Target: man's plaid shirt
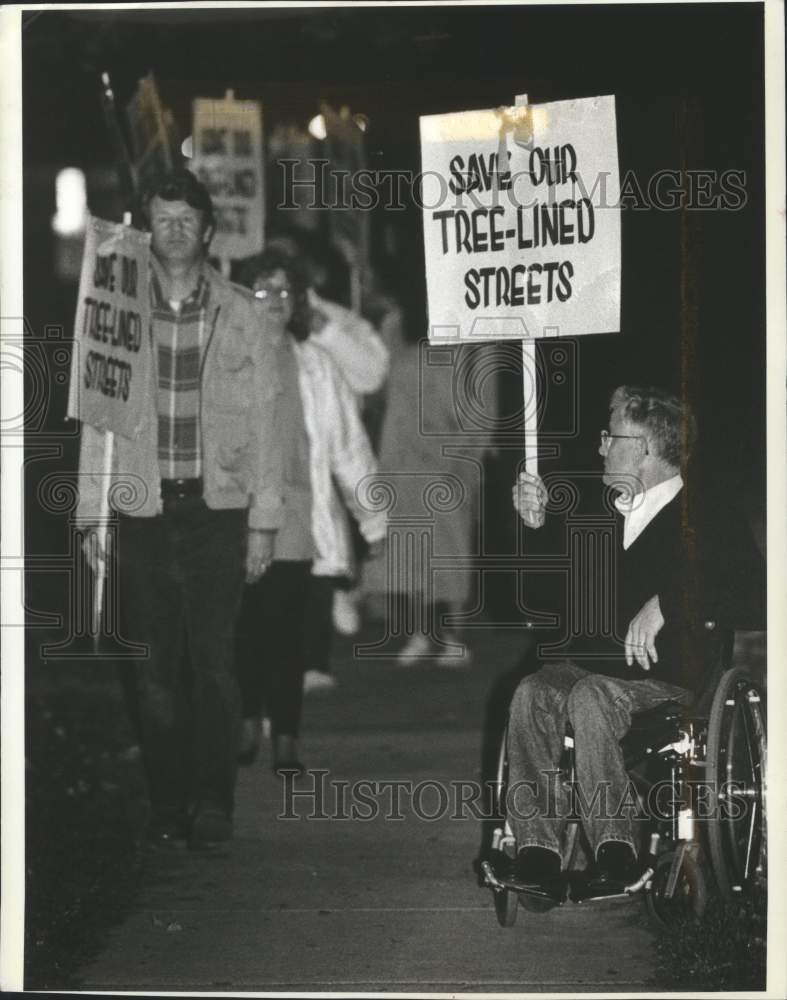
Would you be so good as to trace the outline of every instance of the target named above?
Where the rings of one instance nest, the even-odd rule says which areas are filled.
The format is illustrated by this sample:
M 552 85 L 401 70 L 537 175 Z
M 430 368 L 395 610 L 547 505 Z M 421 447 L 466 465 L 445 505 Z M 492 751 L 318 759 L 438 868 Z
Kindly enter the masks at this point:
M 195 478 L 202 475 L 202 450 L 200 416 L 202 362 L 210 332 L 209 325 L 211 321 L 209 311 L 210 284 L 202 274 L 194 292 L 181 302 L 177 312 L 164 297 L 155 271 L 151 276 L 151 316 L 153 341 L 157 351 L 158 371 L 158 458 L 162 478 L 171 479 Z

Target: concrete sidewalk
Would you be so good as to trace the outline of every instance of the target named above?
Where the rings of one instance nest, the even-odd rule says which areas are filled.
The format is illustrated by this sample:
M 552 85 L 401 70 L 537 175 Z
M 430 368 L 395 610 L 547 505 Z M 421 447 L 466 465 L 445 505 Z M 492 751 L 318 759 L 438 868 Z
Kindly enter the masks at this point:
M 151 857 L 134 913 L 112 935 L 106 951 L 82 973 L 84 989 L 260 991 L 536 992 L 623 991 L 653 990 L 654 940 L 640 900 L 578 906 L 570 903 L 541 915 L 520 909 L 516 925 L 508 930 L 497 925 L 491 891 L 479 888 L 474 866 L 481 842 L 481 824 L 460 801 L 481 778 L 482 729 L 486 699 L 497 681 L 515 670 L 522 644 L 521 633 L 470 633 L 475 659 L 470 672 L 400 667 L 390 661 L 354 662 L 349 641 L 338 652 L 339 689 L 307 699 L 301 755 L 308 767 L 328 773 L 306 775 L 295 783 L 296 796 L 288 798 L 283 781 L 271 775 L 268 755 L 239 775 L 235 839 L 225 852 L 209 856 L 183 851 Z M 406 781 L 398 790 L 381 782 Z

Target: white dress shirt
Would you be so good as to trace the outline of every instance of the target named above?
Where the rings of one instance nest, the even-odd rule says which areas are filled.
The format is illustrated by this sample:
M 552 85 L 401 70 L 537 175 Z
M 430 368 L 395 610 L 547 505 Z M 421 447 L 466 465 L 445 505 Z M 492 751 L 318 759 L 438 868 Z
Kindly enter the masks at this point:
M 632 497 L 621 496 L 615 500 L 616 507 L 623 514 L 624 520 L 623 549 L 627 550 L 658 513 L 662 509 L 678 494 L 683 485 L 682 477 L 678 474 L 647 490 L 636 494 Z

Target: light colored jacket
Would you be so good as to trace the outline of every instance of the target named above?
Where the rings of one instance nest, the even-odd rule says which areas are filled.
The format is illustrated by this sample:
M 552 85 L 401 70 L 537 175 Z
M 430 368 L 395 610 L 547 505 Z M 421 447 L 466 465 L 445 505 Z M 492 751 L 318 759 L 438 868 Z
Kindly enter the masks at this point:
M 358 396 L 374 393 L 382 387 L 388 374 L 390 363 L 389 350 L 370 322 L 347 308 L 319 297 L 314 290 L 309 289 L 309 301 L 313 308 L 323 313 L 327 320 L 322 329 L 311 334 L 310 341 L 330 354 L 353 392 Z
M 376 474 L 377 466 L 366 432 L 360 419 L 352 390 L 329 355 L 308 340 L 294 345 L 304 422 L 309 440 L 312 501 L 311 521 L 315 555 L 312 574 L 322 576 L 340 576 L 350 572 L 352 562 L 351 547 L 345 508 L 354 516 L 366 541 L 370 543 L 383 539 L 386 532 L 386 514 L 369 509 L 363 502 L 363 480 Z M 277 545 L 276 557 L 286 557 L 280 553 Z
M 209 333 L 203 364 L 201 400 L 201 421 L 203 456 L 203 496 L 210 509 L 248 508 L 249 528 L 277 530 L 283 521 L 282 446 L 275 426 L 275 412 L 281 388 L 275 349 L 268 339 L 261 336 L 252 293 L 228 281 L 206 264 L 203 273 L 210 283 L 207 326 Z M 162 512 L 158 458 L 157 353 L 154 344 L 151 382 L 146 413 L 135 440 L 116 435 L 110 484 L 104 478 L 105 434 L 83 423 L 80 456 L 78 518 L 91 523 L 99 519 L 103 491 L 109 486 L 112 508 L 130 516 L 153 517 Z

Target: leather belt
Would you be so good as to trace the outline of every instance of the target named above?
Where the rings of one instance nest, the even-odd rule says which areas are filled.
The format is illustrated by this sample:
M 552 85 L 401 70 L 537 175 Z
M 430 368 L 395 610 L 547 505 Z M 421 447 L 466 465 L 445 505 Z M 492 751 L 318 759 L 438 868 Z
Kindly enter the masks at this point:
M 161 496 L 163 500 L 170 500 L 202 497 L 203 493 L 203 481 L 201 477 L 198 478 L 176 479 L 161 479 Z

